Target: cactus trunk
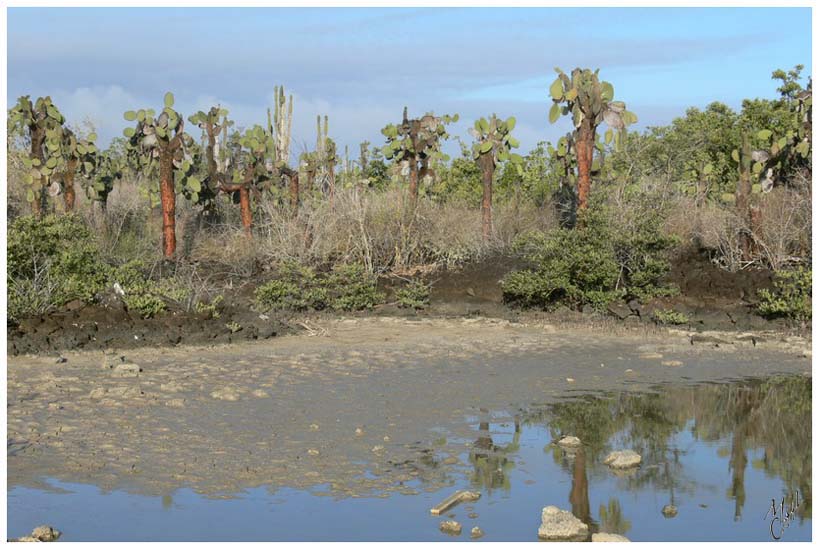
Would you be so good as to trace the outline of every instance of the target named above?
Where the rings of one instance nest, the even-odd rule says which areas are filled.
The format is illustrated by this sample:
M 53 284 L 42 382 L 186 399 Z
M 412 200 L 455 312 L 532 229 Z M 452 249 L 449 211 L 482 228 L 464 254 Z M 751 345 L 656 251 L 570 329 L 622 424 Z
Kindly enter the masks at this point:
M 76 196 L 74 186 L 74 179 L 78 161 L 74 158 L 70 158 L 67 163 L 67 168 L 63 176 L 64 196 L 64 202 L 65 212 L 72 212 L 74 209 Z
M 45 166 L 45 157 L 43 149 L 43 145 L 45 140 L 45 130 L 36 125 L 30 126 L 31 142 L 31 147 L 30 158 L 40 160 L 40 166 Z M 39 191 L 34 191 L 34 200 L 31 201 L 31 207 L 33 215 L 38 219 L 42 217 L 42 196 L 46 183 L 46 179 L 43 175 L 40 179 L 41 187 Z
M 591 182 L 591 170 L 594 142 L 594 130 L 589 122 L 585 120 L 581 124 L 577 144 L 578 178 L 578 208 L 582 210 L 587 208 Z
M 176 195 L 174 185 L 173 162 L 172 154 L 169 147 L 160 152 L 160 193 L 162 213 L 163 233 L 163 252 L 166 259 L 173 258 L 176 249 L 175 216 L 175 197 Z
M 297 171 L 289 171 L 288 175 L 290 182 L 289 186 L 290 196 L 290 204 L 293 217 L 296 217 L 298 213 L 299 203 L 299 176 Z
M 335 167 L 334 163 L 331 158 L 328 162 L 329 202 L 330 208 L 333 208 L 335 192 Z
M 242 185 L 239 190 L 240 206 L 241 219 L 246 236 L 251 238 L 252 234 L 252 215 L 250 203 L 250 195 L 248 185 Z
M 410 163 L 409 185 L 410 195 L 413 204 L 417 203 L 418 197 L 418 167 L 417 163 L 414 158 Z
M 482 236 L 485 243 L 489 241 L 492 230 L 492 184 L 494 169 L 494 164 L 492 152 L 488 152 L 480 155 L 478 162 L 481 169 L 483 185 L 482 212 Z

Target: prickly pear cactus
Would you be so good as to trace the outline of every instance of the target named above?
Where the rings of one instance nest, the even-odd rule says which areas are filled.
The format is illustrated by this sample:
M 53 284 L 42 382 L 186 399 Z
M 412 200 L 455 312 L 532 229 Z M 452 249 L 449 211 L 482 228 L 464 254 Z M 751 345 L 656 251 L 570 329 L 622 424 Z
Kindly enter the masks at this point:
M 38 98 L 33 104 L 29 96 L 21 96 L 8 114 L 9 131 L 28 137 L 30 141 L 30 155 L 24 162 L 28 172 L 25 177 L 27 200 L 31 203 L 34 214 L 40 216 L 45 190 L 51 187 L 53 195 L 59 190 L 59 186 L 54 187 L 53 177 L 64 168 L 65 159 L 63 155 L 63 124 L 66 120 L 49 96 Z
M 227 118 L 228 110 L 219 106 L 213 106 L 207 113 L 199 111 L 187 119 L 202 130 L 207 168 L 207 172 L 201 183 L 201 189 L 198 193 L 199 202 L 207 209 L 213 208 L 222 184 L 226 178 L 220 167 L 226 165 L 223 144 L 226 140 L 227 129 L 235 123 Z
M 169 161 L 171 170 L 173 188 L 177 194 L 182 194 L 195 203 L 199 203 L 199 194 L 202 190 L 202 182 L 194 173 L 193 158 L 189 150 L 193 145 L 193 138 L 184 132 L 184 120 L 181 114 L 173 109 L 174 95 L 169 91 L 164 98 L 164 107 L 157 116 L 155 109 L 144 109 L 124 112 L 124 119 L 129 122 L 135 122 L 135 127 L 126 127 L 123 132 L 128 141 L 129 158 L 137 169 L 153 173 L 160 172 L 160 180 L 163 176 L 163 160 Z M 160 182 L 151 177 L 144 189 L 144 193 L 151 202 L 152 207 L 160 204 Z
M 449 137 L 445 125 L 458 121 L 458 114 L 439 117 L 429 113 L 419 119 L 409 119 L 405 106 L 402 123 L 398 125 L 391 124 L 382 129 L 382 134 L 387 138 L 387 144 L 381 149 L 386 159 L 392 160 L 400 167 L 401 175 L 410 175 L 410 192 L 413 199 L 417 199 L 418 191 L 418 175 L 421 168 L 420 163 L 426 166 L 432 161 L 445 161 L 449 158 L 441 151 L 441 142 Z
M 473 157 L 477 162 L 482 171 L 482 177 L 484 189 L 482 204 L 482 235 L 485 241 L 490 237 L 492 226 L 492 190 L 493 178 L 496 166 L 501 162 L 510 162 L 515 165 L 520 173 L 524 161 L 520 155 L 511 152 L 511 149 L 519 147 L 519 141 L 511 135 L 516 123 L 514 116 L 503 121 L 494 114 L 487 119 L 481 118 L 474 123 L 474 127 L 469 130 L 475 141 L 472 147 Z
M 85 137 L 79 139 L 69 128 L 63 128 L 62 153 L 64 161 L 62 169 L 55 176 L 55 182 L 61 185 L 61 189 L 55 189 L 54 192 L 62 192 L 66 211 L 73 211 L 75 198 L 75 191 L 74 187 L 75 177 L 79 175 L 85 188 L 90 185 L 96 169 L 97 159 L 96 134 L 92 133 Z
M 494 114 L 488 119 L 482 118 L 476 121 L 474 125 L 469 131 L 475 142 L 472 147 L 473 158 L 477 160 L 484 155 L 490 155 L 494 166 L 500 162 L 511 161 L 516 164 L 521 164 L 524 160 L 519 154 L 511 153 L 511 149 L 519 147 L 520 143 L 511 133 L 515 126 L 516 120 L 513 116 L 503 121 Z
M 568 77 L 560 68 L 555 68 L 558 76 L 549 89 L 553 104 L 549 113 L 549 122 L 554 123 L 563 115 L 571 114 L 574 127 L 574 138 L 578 169 L 578 207 L 583 210 L 587 207 L 593 164 L 594 148 L 603 151 L 603 144 L 598 145 L 597 128 L 603 121 L 609 126 L 604 137 L 604 143 L 614 142 L 616 149 L 620 147 L 627 126 L 637 122 L 637 115 L 627 110 L 623 102 L 614 100 L 614 87 L 608 82 L 598 79 L 598 70 L 575 68 Z

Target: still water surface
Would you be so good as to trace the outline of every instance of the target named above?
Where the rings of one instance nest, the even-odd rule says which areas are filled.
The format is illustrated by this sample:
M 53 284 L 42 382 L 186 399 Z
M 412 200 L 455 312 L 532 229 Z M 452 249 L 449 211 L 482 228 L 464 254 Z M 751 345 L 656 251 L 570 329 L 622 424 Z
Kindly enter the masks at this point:
M 542 507 L 552 504 L 571 511 L 597 531 L 622 534 L 634 541 L 771 541 L 771 501 L 799 495 L 800 505 L 785 531 L 776 522 L 774 531 L 785 541 L 811 541 L 811 377 L 780 377 L 732 383 L 661 387 L 654 393 L 616 393 L 582 397 L 550 405 L 534 406 L 511 415 L 487 411 L 464 420 L 475 427 L 476 439 L 463 441 L 462 467 L 446 466 L 435 450 L 441 442 L 430 442 L 429 464 L 451 470 L 452 487 L 428 492 L 420 483 L 406 483 L 419 494 L 384 497 L 340 498 L 316 495 L 326 488 L 318 484 L 313 491 L 254 487 L 227 498 L 211 498 L 183 488 L 166 495 L 148 496 L 120 490 L 102 493 L 96 486 L 46 479 L 50 489 L 13 486 L 8 491 L 8 535 L 17 538 L 43 522 L 64 531 L 64 541 L 249 540 L 254 541 L 469 540 L 471 527 L 480 526 L 485 533 L 483 540 L 535 541 Z M 644 459 L 639 470 L 617 474 L 601 463 L 611 449 L 635 449 Z M 428 510 L 458 488 L 481 491 L 480 501 L 459 505 L 441 517 L 432 516 Z M 566 451 L 554 443 L 561 435 L 578 435 L 584 443 L 580 451 Z M 450 517 L 463 524 L 462 535 L 455 537 L 439 532 L 439 522 Z M 675 517 L 665 517 L 661 511 L 668 503 L 678 508 Z

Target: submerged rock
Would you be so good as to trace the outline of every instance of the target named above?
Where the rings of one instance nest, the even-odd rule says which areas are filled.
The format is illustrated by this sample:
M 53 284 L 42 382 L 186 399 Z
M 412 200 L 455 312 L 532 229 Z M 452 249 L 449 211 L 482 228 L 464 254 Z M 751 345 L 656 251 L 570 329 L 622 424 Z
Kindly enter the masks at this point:
M 676 516 L 678 511 L 677 507 L 671 504 L 670 504 L 663 506 L 662 512 L 663 516 L 667 518 L 671 518 Z
M 538 530 L 538 537 L 543 540 L 562 541 L 571 541 L 584 540 L 588 534 L 589 530 L 587 525 L 577 518 L 569 511 L 562 510 L 554 506 L 548 506 L 542 509 L 542 523 Z
M 439 529 L 443 532 L 450 535 L 460 535 L 462 531 L 462 526 L 459 522 L 452 520 L 448 520 L 446 521 L 442 521 L 439 526 Z
M 629 539 L 622 535 L 611 533 L 594 533 L 592 536 L 592 542 L 631 542 Z
M 55 541 L 60 537 L 62 533 L 50 526 L 42 525 L 35 528 L 29 536 L 24 536 L 17 539 L 9 539 L 10 542 L 51 542 Z
M 566 447 L 577 447 L 581 446 L 581 441 L 578 437 L 574 436 L 565 436 L 557 442 L 559 446 Z
M 481 538 L 485 535 L 484 534 L 483 530 L 478 526 L 476 526 L 471 529 L 471 538 L 476 539 Z
M 604 461 L 604 464 L 608 465 L 612 468 L 617 469 L 625 469 L 637 467 L 641 462 L 642 459 L 640 455 L 632 450 L 623 450 L 619 451 L 614 451 L 609 454 Z

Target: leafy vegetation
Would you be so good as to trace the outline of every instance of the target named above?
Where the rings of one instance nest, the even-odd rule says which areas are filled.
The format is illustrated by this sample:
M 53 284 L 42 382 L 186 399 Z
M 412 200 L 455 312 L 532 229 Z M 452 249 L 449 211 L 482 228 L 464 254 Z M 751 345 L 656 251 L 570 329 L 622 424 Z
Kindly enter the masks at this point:
M 312 268 L 291 263 L 285 265 L 279 272 L 279 278 L 270 281 L 258 287 L 255 292 L 256 304 L 263 310 L 292 310 L 296 311 L 328 309 L 346 311 L 370 309 L 384 300 L 384 295 L 377 290 L 375 277 L 368 274 L 361 264 L 341 264 L 334 266 L 330 272 L 318 273 Z
M 657 323 L 667 325 L 683 325 L 689 323 L 690 319 L 686 314 L 672 309 L 667 309 L 665 310 L 658 310 L 653 313 L 653 317 Z
M 399 307 L 410 309 L 423 309 L 429 305 L 430 297 L 430 285 L 420 280 L 413 280 L 405 286 L 396 291 L 396 296 Z
M 663 234 L 660 217 L 639 210 L 632 225 L 617 224 L 607 206 L 600 204 L 580 212 L 578 226 L 574 229 L 560 228 L 548 234 L 532 233 L 524 235 L 516 241 L 513 249 L 531 265 L 527 269 L 510 273 L 501 283 L 505 301 L 521 306 L 547 308 L 561 303 L 577 310 L 588 304 L 598 310 L 603 310 L 610 302 L 627 297 L 649 298 L 656 295 L 667 294 L 673 290 L 659 283 L 670 267 L 666 255 L 675 240 Z
M 775 274 L 774 285 L 774 290 L 762 289 L 758 293 L 761 300 L 757 308 L 760 314 L 767 317 L 783 317 L 800 321 L 810 320 L 812 316 L 811 307 L 812 285 L 812 270 L 801 267 L 793 270 L 780 271 Z
M 689 247 L 708 254 L 718 266 L 730 270 L 765 268 L 781 270 L 811 257 L 811 81 L 803 85 L 802 66 L 773 72 L 778 98 L 746 100 L 739 111 L 719 103 L 689 110 L 666 126 L 627 131 L 638 120 L 594 69 L 561 70 L 545 95 L 552 123 L 563 115 L 572 116 L 573 131 L 554 142 L 540 142 L 530 153 L 515 154 L 514 118 L 483 117 L 472 126 L 473 144 L 458 142 L 462 153 L 451 160 L 443 151 L 455 115 L 408 117 L 383 129 L 383 144 L 360 143 L 357 161 L 338 149 L 329 132 L 328 117 L 317 116 L 316 150 L 304 150 L 291 168 L 293 102 L 279 86 L 267 120 L 237 132 L 220 105 L 187 117 L 174 109 L 174 94 L 166 93 L 161 110 L 143 109 L 124 113 L 130 126 L 104 150 L 98 150 L 94 128 L 71 128 L 50 97 L 21 97 L 9 111 L 9 304 L 12 317 L 49 311 L 76 299 L 89 303 L 107 286 L 120 279 L 127 308 L 149 318 L 175 306 L 216 316 L 219 308 L 172 274 L 179 266 L 208 265 L 233 279 L 271 269 L 278 276 L 256 290 L 259 307 L 296 310 L 365 310 L 384 300 L 375 286 L 376 275 L 423 266 L 454 266 L 492 255 L 518 253 L 529 265 L 503 279 L 505 300 L 525 307 L 603 308 L 614 299 L 647 299 L 676 292 L 664 283 L 671 249 Z M 810 314 L 798 275 L 783 274 L 774 292 L 761 294 L 760 314 L 806 319 Z M 423 287 L 413 285 L 400 290 L 399 305 L 418 309 L 426 304 Z M 201 130 L 201 146 L 189 128 Z

